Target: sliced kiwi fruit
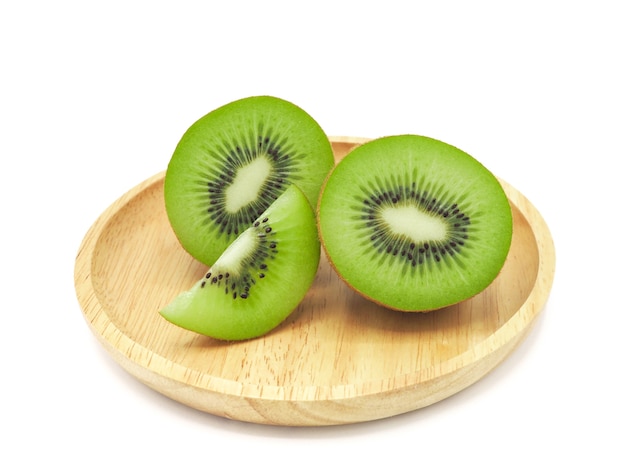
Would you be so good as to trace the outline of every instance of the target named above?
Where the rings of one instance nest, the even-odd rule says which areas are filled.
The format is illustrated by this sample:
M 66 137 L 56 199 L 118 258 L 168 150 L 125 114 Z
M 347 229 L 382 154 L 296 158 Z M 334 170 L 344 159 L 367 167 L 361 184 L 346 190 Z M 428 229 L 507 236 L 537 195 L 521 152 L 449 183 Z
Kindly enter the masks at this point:
M 512 216 L 510 204 L 497 178 L 478 161 L 460 149 L 431 138 L 413 135 L 399 135 L 379 138 L 355 148 L 330 173 L 320 196 L 318 207 L 318 223 L 322 244 L 330 262 L 338 274 L 350 287 L 378 304 L 400 311 L 429 311 L 455 304 L 472 297 L 486 288 L 499 275 L 508 254 L 512 236 Z
M 334 163 L 332 148 L 328 138 L 316 121 L 301 108 L 285 100 L 270 96 L 253 96 L 234 101 L 212 111 L 191 125 L 178 143 L 167 167 L 164 185 L 165 207 L 171 226 L 184 249 L 201 262 L 211 265 L 230 243 L 267 209 L 290 184 L 297 184 L 313 207 L 317 203 L 320 187 Z
M 168 305 L 160 310 L 161 315 L 170 322 L 188 330 L 222 340 L 240 340 L 253 338 L 265 334 L 283 322 L 304 298 L 316 275 L 320 257 L 320 247 L 314 211 L 306 197 L 295 185 L 290 185 L 256 220 L 232 242 L 210 268 L 204 277 L 196 282 L 189 291 L 181 293 Z

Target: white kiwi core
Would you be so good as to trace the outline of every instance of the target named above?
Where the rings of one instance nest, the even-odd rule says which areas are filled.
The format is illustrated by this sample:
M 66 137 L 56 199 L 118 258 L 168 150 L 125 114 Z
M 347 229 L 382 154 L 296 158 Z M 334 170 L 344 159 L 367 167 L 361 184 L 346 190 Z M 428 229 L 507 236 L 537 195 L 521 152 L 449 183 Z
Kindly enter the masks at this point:
M 251 162 L 237 169 L 233 181 L 225 191 L 226 201 L 225 206 L 226 212 L 235 213 L 242 208 L 256 200 L 263 185 L 271 173 L 272 165 L 266 156 L 260 156 Z
M 216 270 L 220 268 L 227 270 L 233 274 L 239 274 L 241 268 L 248 257 L 254 254 L 257 244 L 257 236 L 254 230 L 248 230 L 245 231 L 230 244 L 215 263 L 212 268 Z
M 388 207 L 382 210 L 381 216 L 388 226 L 391 232 L 397 235 L 402 235 L 410 239 L 414 242 L 442 241 L 446 239 L 447 231 L 447 227 L 444 221 L 437 217 L 423 212 L 412 206 L 400 206 L 396 207 Z

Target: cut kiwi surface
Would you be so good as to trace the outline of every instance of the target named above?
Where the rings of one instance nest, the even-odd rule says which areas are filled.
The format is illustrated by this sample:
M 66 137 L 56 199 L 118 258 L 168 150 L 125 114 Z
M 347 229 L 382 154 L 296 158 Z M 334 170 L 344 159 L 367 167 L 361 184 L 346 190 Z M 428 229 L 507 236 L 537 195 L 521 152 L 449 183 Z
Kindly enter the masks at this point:
M 304 298 L 316 275 L 320 257 L 320 247 L 314 211 L 304 194 L 294 185 L 290 185 L 247 229 L 242 232 L 214 263 L 203 278 L 197 281 L 190 290 L 182 293 L 160 311 L 161 315 L 170 322 L 188 330 L 219 339 L 230 340 L 248 339 L 265 334 L 283 322 Z
M 508 255 L 512 237 L 512 214 L 510 204 L 497 178 L 478 161 L 460 149 L 431 138 L 413 135 L 400 135 L 379 138 L 355 148 L 330 173 L 320 195 L 318 207 L 318 224 L 322 244 L 331 264 L 341 278 L 352 288 L 370 300 L 395 310 L 408 311 L 430 311 L 461 302 L 481 292 L 498 276 Z
M 317 122 L 306 112 L 290 102 L 271 96 L 255 96 L 234 101 L 212 111 L 197 121 L 184 133 L 171 158 L 166 173 L 164 187 L 165 206 L 170 223 L 183 248 L 201 262 L 211 265 L 234 239 L 240 234 L 270 206 L 290 184 L 297 184 L 312 205 L 316 205 L 321 185 L 334 164 L 332 148 L 328 138 Z

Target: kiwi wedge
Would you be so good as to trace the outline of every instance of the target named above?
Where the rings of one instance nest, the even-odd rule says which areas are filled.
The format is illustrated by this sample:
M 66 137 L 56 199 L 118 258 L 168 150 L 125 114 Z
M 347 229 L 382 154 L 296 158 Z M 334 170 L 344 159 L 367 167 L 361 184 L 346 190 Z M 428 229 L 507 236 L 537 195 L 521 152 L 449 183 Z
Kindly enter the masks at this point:
M 196 282 L 189 290 L 178 295 L 171 303 L 160 310 L 160 314 L 170 322 L 188 330 L 218 339 L 229 340 L 242 340 L 260 336 L 268 332 L 285 320 L 304 298 L 316 275 L 320 257 L 320 247 L 314 211 L 306 197 L 295 185 L 290 185 L 257 219 L 232 242 L 210 268 L 204 277 Z
M 230 243 L 267 209 L 290 184 L 297 184 L 313 206 L 317 203 L 319 192 L 325 178 L 334 165 L 332 148 L 328 138 L 316 121 L 301 108 L 285 100 L 270 96 L 253 96 L 234 101 L 212 111 L 191 125 L 177 145 L 167 167 L 164 185 L 165 208 L 172 228 L 184 249 L 198 260 L 208 265 L 212 265 Z
M 497 178 L 477 160 L 460 149 L 431 138 L 414 135 L 398 135 L 378 138 L 355 148 L 333 169 L 323 187 L 318 206 L 318 224 L 322 245 L 333 268 L 348 285 L 368 299 L 392 309 L 404 311 L 429 311 L 458 303 L 481 292 L 498 276 L 508 255 L 512 237 L 512 214 L 510 204 Z

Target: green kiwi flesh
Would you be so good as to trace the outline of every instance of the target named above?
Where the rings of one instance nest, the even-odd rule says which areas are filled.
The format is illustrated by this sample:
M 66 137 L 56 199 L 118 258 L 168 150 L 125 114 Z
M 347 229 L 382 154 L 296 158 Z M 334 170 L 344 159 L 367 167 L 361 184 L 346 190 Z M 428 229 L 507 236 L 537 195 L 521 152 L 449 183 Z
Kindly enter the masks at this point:
M 184 134 L 175 149 L 167 168 L 164 185 L 165 207 L 171 226 L 184 249 L 204 264 L 211 265 L 233 240 L 251 224 L 291 184 L 297 184 L 309 200 L 312 206 L 316 205 L 321 185 L 334 164 L 332 148 L 328 138 L 316 121 L 301 108 L 285 100 L 270 96 L 253 96 L 234 101 L 212 111 L 195 122 Z
M 160 310 L 160 314 L 170 322 L 188 330 L 222 340 L 242 340 L 261 336 L 282 323 L 304 298 L 316 275 L 320 256 L 320 247 L 314 211 L 306 197 L 295 185 L 291 185 L 229 246 L 210 268 L 205 276 L 194 284 L 191 289 L 178 295 L 171 303 Z
M 395 310 L 408 311 L 430 311 L 461 302 L 481 292 L 496 278 L 503 266 L 509 251 L 512 237 L 512 216 L 510 204 L 498 179 L 478 161 L 463 151 L 438 140 L 416 135 L 399 135 L 376 139 L 352 150 L 331 172 L 322 190 L 318 206 L 318 223 L 321 242 L 331 264 L 341 278 L 353 289 L 375 302 Z

